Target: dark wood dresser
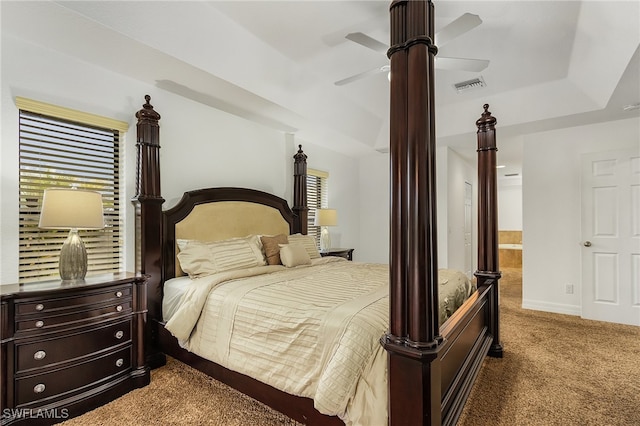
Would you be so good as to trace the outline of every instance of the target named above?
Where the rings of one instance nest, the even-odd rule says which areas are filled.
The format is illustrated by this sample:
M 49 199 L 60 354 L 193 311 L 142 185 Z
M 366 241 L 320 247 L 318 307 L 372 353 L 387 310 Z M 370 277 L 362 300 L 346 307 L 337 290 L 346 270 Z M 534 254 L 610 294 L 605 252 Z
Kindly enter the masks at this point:
M 150 380 L 149 368 L 145 363 L 144 334 L 146 315 L 146 279 L 129 273 L 120 273 L 88 277 L 84 281 L 72 282 L 53 281 L 0 286 L 0 339 L 1 343 L 0 358 L 1 385 L 0 404 L 1 424 L 49 424 L 58 423 L 104 404 L 134 389 L 147 385 Z

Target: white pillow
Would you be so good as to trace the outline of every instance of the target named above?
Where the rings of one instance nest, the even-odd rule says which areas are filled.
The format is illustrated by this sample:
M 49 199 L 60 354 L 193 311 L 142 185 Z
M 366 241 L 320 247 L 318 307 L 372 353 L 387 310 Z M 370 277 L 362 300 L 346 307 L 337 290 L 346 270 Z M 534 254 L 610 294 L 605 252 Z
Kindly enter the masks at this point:
M 303 235 L 299 233 L 297 234 L 289 235 L 288 240 L 289 244 L 294 243 L 303 245 L 308 254 L 310 259 L 320 258 L 321 256 L 316 245 L 315 239 L 309 235 Z
M 301 265 L 307 265 L 311 264 L 311 260 L 304 246 L 300 244 L 294 243 L 292 244 L 279 244 L 280 250 L 280 258 L 283 265 L 287 267 L 293 267 Z
M 258 238 L 256 235 L 213 242 L 206 242 L 194 240 L 177 240 L 180 251 L 177 256 L 182 270 L 192 278 L 196 278 L 230 270 L 262 266 L 266 264 Z

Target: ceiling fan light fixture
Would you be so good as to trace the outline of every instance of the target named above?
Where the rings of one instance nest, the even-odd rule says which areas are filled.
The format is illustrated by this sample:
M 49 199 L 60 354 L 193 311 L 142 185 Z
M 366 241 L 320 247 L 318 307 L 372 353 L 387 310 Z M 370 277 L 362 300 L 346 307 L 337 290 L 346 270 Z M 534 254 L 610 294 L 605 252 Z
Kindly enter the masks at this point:
M 441 46 L 469 31 L 481 24 L 483 20 L 478 16 L 470 13 L 466 13 L 448 24 L 434 35 L 438 45 Z M 444 57 L 440 56 L 436 58 L 435 66 L 437 69 L 472 72 L 477 73 L 481 72 L 489 66 L 490 61 L 486 59 L 458 58 Z M 350 41 L 382 54 L 386 55 L 388 49 L 388 45 L 373 38 L 361 32 L 353 32 L 346 35 L 345 38 Z M 388 66 L 362 72 L 334 82 L 335 86 L 342 86 L 360 79 L 382 72 L 387 73 L 387 77 L 390 82 L 391 78 Z
M 486 84 L 482 76 L 469 80 L 457 83 L 453 85 L 455 89 L 458 94 L 471 90 L 486 87 Z

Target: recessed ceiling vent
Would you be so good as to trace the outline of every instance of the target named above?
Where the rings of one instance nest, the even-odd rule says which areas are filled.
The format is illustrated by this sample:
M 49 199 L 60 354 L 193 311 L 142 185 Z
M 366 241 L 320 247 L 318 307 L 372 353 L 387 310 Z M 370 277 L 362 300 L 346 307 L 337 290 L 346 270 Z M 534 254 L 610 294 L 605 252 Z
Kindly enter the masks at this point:
M 454 84 L 455 89 L 458 94 L 466 92 L 472 90 L 480 88 L 486 87 L 486 84 L 481 75 L 480 77 L 465 81 Z

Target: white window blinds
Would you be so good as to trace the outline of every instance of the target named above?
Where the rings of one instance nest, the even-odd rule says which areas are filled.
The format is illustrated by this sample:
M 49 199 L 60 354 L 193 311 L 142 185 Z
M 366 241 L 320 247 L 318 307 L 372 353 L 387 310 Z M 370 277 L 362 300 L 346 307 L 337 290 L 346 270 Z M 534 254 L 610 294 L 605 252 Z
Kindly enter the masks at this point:
M 316 209 L 324 208 L 328 208 L 328 173 L 318 170 L 308 169 L 307 174 L 307 204 L 309 209 L 308 214 L 308 235 L 312 235 L 314 238 L 318 247 L 320 246 L 320 226 L 314 226 L 315 217 L 316 213 Z
M 68 230 L 44 230 L 38 228 L 43 193 L 46 188 L 77 188 L 101 192 L 104 208 L 105 228 L 100 230 L 79 230 L 88 254 L 88 275 L 92 274 L 121 271 L 123 261 L 123 244 L 119 174 L 120 152 L 120 131 L 126 130 L 127 124 L 108 119 L 93 120 L 91 114 L 75 114 L 86 122 L 75 121 L 73 111 L 18 98 L 19 118 L 19 197 L 19 279 L 21 283 L 58 278 L 58 260 L 61 247 L 68 234 Z M 41 111 L 57 113 L 57 117 L 45 114 Z

